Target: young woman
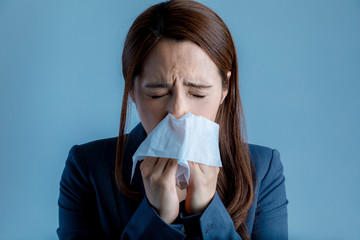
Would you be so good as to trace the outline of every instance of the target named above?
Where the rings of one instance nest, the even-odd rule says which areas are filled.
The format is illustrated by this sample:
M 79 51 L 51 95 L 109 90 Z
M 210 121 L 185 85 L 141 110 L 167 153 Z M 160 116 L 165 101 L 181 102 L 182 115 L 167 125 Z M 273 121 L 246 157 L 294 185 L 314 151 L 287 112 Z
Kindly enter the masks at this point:
M 57 232 L 60 239 L 249 239 L 287 239 L 287 205 L 282 164 L 277 150 L 246 143 L 244 120 L 238 87 L 238 71 L 236 51 L 232 37 L 227 27 L 217 14 L 205 6 L 194 1 L 182 0 L 174 0 L 154 5 L 142 13 L 134 22 L 129 31 L 125 42 L 122 61 L 125 84 L 121 115 L 119 138 L 100 140 L 74 147 L 70 151 L 60 184 L 59 211 L 59 227 Z M 223 168 L 209 166 L 189 161 L 191 175 L 188 187 L 182 190 L 177 187 L 175 176 L 178 165 L 176 159 L 146 157 L 144 161 L 138 163 L 131 183 L 132 156 L 141 143 L 165 116 L 169 113 L 180 119 L 187 111 L 206 118 L 219 124 L 219 146 Z M 141 123 L 126 136 L 125 132 L 128 98 L 136 104 Z

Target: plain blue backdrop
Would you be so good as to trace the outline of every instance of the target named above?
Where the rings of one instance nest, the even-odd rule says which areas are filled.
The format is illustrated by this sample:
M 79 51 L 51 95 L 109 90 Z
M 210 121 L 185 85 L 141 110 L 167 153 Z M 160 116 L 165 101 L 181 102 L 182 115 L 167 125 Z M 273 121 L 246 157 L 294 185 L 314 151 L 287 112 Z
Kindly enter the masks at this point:
M 234 37 L 238 51 L 240 75 L 240 88 L 246 116 L 249 142 L 276 148 L 280 151 L 285 172 L 288 201 L 290 239 L 360 239 L 360 138 L 360 0 L 260 0 L 256 1 L 240 0 L 224 0 L 219 1 L 201 1 L 215 10 L 228 25 Z M 126 33 L 135 17 L 149 6 L 159 1 L 107 1 L 69 0 L 64 1 L 44 0 L 0 0 L 0 239 L 56 239 L 58 186 L 65 160 L 71 146 L 96 139 L 117 136 L 123 88 L 123 79 L 121 73 L 121 53 Z M 137 120 L 134 113 L 131 126 L 135 125 Z

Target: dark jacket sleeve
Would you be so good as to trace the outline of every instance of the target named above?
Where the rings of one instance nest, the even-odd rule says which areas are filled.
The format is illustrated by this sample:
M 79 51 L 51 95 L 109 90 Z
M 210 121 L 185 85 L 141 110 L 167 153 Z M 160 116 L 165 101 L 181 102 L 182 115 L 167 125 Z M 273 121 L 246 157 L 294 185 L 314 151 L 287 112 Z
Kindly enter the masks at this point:
M 59 207 L 59 227 L 57 232 L 59 239 L 99 239 L 103 238 L 101 231 L 101 226 L 97 211 L 95 192 L 91 184 L 87 175 L 86 166 L 82 161 L 81 153 L 77 146 L 73 146 L 70 150 L 60 182 L 60 191 L 58 203 Z
M 89 180 L 88 172 L 82 158 L 80 150 L 78 146 L 73 146 L 70 150 L 60 182 L 60 191 L 58 204 L 59 206 L 59 227 L 57 232 L 59 239 L 103 239 L 100 220 L 98 214 L 95 192 Z
M 255 240 L 258 239 L 275 239 L 277 240 L 288 239 L 288 231 L 287 206 L 288 202 L 286 197 L 285 186 L 285 179 L 283 173 L 283 167 L 280 161 L 280 154 L 275 148 L 272 152 L 272 155 L 268 169 L 262 180 L 261 180 L 254 223 L 251 238 Z
M 256 212 L 251 234 L 251 239 L 258 240 L 264 239 L 269 240 L 275 239 L 277 240 L 288 239 L 287 212 L 287 206 L 288 202 L 286 198 L 285 187 L 285 179 L 283 173 L 283 167 L 280 161 L 280 155 L 278 151 L 274 149 L 271 153 L 271 159 L 262 159 L 267 156 L 263 153 L 261 160 L 261 166 L 266 172 L 260 180 L 259 189 L 259 194 L 255 200 Z M 193 217 L 183 218 L 186 232 L 198 233 L 193 239 L 242 239 L 236 231 L 232 220 L 223 203 L 216 192 L 215 196 L 203 213 Z
M 241 239 L 241 238 L 236 231 L 232 220 L 223 203 L 216 192 L 213 199 L 200 218 L 200 223 L 202 235 L 203 239 Z
M 59 227 L 57 231 L 59 239 L 108 239 L 112 236 L 104 236 L 102 229 L 102 225 L 98 213 L 99 210 L 96 201 L 96 192 L 91 182 L 88 169 L 80 150 L 78 146 L 74 146 L 70 151 L 60 182 L 60 192 L 58 204 L 59 206 Z M 186 235 L 174 227 L 163 222 L 156 212 L 149 203 L 145 197 L 125 227 L 120 239 L 184 239 Z
M 146 197 L 144 198 L 124 230 L 121 239 L 162 239 L 166 240 L 167 239 L 171 240 L 180 239 L 185 239 L 186 235 L 180 231 L 164 222 L 149 203 Z

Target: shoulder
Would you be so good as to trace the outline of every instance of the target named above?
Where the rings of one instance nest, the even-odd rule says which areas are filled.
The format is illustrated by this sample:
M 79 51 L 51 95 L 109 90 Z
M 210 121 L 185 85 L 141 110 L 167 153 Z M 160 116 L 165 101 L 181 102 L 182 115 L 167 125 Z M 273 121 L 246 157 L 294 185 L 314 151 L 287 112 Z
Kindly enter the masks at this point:
M 73 146 L 72 149 L 74 151 L 81 151 L 83 155 L 84 154 L 88 156 L 98 157 L 103 155 L 110 150 L 111 151 L 116 150 L 117 138 L 118 137 L 113 137 L 111 138 L 101 139 L 78 145 Z
M 111 138 L 101 139 L 78 145 L 74 145 L 71 149 L 66 164 L 75 166 L 76 168 L 86 172 L 89 174 L 94 176 L 97 175 L 101 176 L 105 171 L 110 172 L 114 171 L 116 159 L 117 137 L 113 137 Z M 139 124 L 127 136 L 127 142 L 125 148 L 124 156 L 125 162 L 125 168 L 131 168 L 132 163 L 131 158 L 133 154 L 137 148 L 146 136 L 145 130 L 143 128 L 141 124 Z
M 279 171 L 283 172 L 283 167 L 280 160 L 280 154 L 278 150 L 263 146 L 252 144 L 248 144 L 250 152 L 251 159 L 256 172 L 256 176 L 257 180 L 261 180 L 262 179 L 266 176 L 270 174 L 270 175 Z
M 101 139 L 82 144 L 75 145 L 70 149 L 68 157 L 66 164 L 67 166 L 71 165 L 82 171 L 86 171 L 88 173 L 93 172 L 93 170 L 99 171 L 104 170 L 108 171 L 113 169 L 116 155 L 116 151 L 117 137 Z
M 249 217 L 247 221 L 247 225 L 252 233 L 251 237 L 255 239 L 287 239 L 287 209 L 288 201 L 286 196 L 285 181 L 282 164 L 280 160 L 280 155 L 278 150 L 262 146 L 254 145 L 250 144 L 249 147 L 252 161 L 256 171 L 255 188 L 255 192 L 253 200 L 253 204 L 249 211 Z

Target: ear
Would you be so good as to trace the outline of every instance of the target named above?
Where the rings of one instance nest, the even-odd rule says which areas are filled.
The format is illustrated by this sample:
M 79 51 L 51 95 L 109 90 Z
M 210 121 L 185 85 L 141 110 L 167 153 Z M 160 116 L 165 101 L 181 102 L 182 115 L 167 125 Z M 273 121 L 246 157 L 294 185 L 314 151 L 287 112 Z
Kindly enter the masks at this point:
M 134 89 L 132 89 L 129 91 L 129 95 L 133 103 L 136 104 L 134 93 Z
M 227 89 L 223 89 L 222 93 L 221 100 L 220 104 L 222 104 L 228 93 L 228 90 Z
M 138 76 L 136 76 L 135 79 L 134 83 L 132 87 L 131 89 L 130 87 L 129 94 L 129 95 L 133 103 L 136 104 L 135 97 L 135 88 L 138 86 L 136 86 L 138 78 Z
M 228 89 L 224 88 L 222 92 L 222 95 L 220 104 L 222 104 L 228 93 Z M 229 81 L 231 76 L 231 71 L 228 71 L 227 74 L 227 81 Z
M 228 71 L 227 74 L 227 79 L 229 82 L 229 80 L 231 76 L 231 71 Z

